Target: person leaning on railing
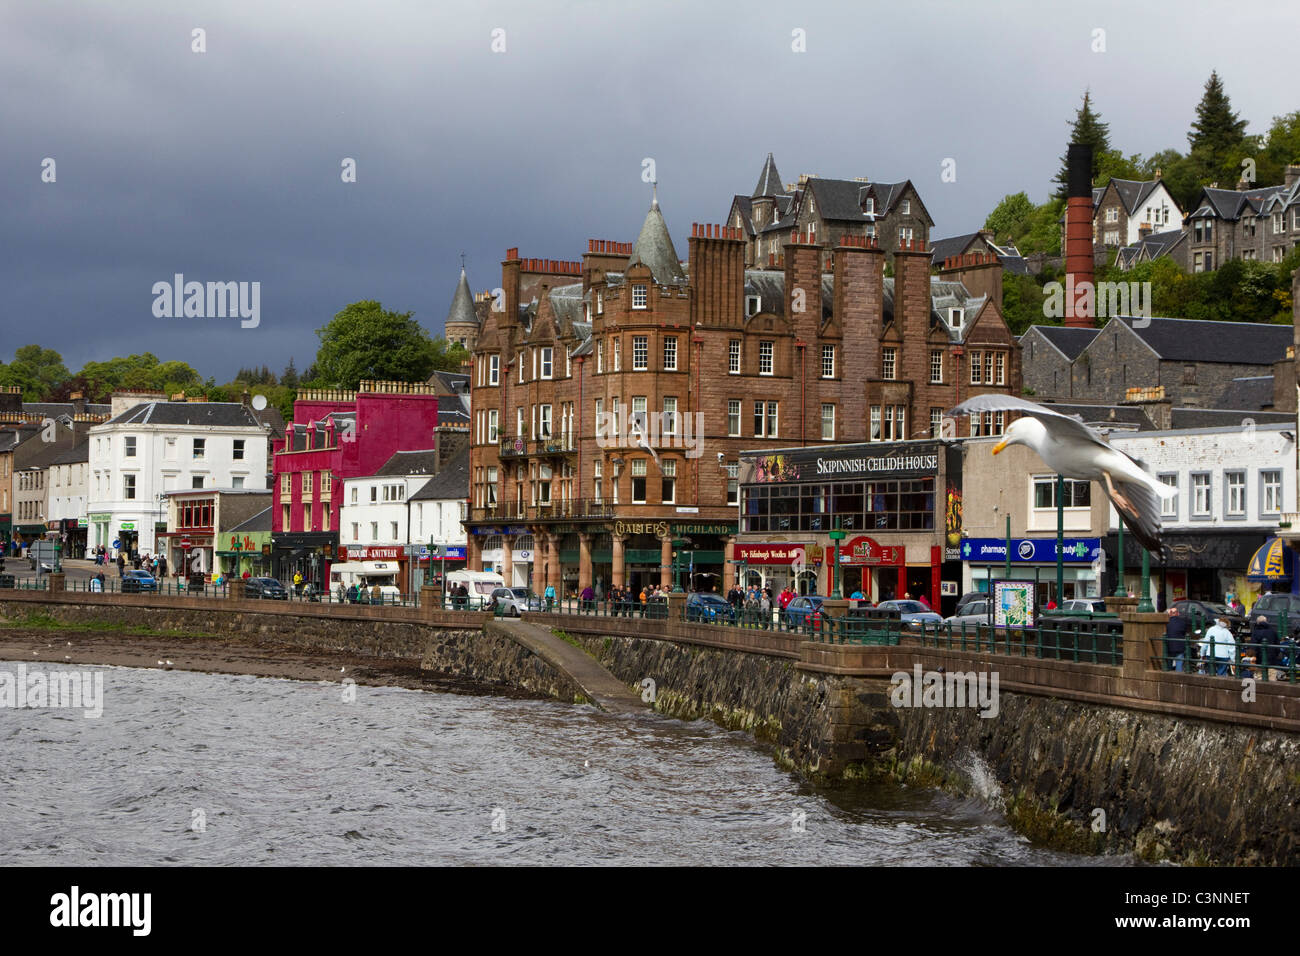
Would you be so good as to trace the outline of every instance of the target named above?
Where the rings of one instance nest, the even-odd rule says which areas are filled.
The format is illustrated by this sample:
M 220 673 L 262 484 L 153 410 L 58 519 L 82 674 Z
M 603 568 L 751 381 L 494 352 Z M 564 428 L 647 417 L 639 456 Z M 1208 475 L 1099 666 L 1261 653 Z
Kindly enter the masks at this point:
M 1179 613 L 1176 608 L 1169 608 L 1168 613 L 1168 619 L 1166 627 L 1165 648 L 1166 663 L 1169 670 L 1179 672 L 1183 671 L 1187 653 L 1189 622 L 1187 618 Z

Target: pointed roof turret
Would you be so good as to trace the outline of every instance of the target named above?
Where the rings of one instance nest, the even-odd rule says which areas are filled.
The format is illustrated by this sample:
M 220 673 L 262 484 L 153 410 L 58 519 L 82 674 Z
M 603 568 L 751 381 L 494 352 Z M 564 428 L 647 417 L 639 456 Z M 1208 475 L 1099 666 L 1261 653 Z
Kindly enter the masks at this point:
M 753 198 L 788 195 L 775 165 L 773 154 L 769 152 L 755 189 L 751 196 Z
M 628 268 L 639 263 L 649 267 L 656 283 L 667 284 L 678 281 L 685 281 L 685 275 L 682 269 L 657 200 L 657 183 L 652 202 L 628 262 Z
M 446 321 L 447 326 L 458 325 L 471 325 L 477 327 L 479 323 L 465 269 L 462 267 L 460 278 Z

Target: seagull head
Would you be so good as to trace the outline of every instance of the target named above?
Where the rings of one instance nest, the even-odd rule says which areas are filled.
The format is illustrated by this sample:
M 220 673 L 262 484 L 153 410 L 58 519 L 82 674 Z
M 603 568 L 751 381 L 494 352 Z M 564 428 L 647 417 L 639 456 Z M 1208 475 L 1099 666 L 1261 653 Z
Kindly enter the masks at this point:
M 1020 444 L 1039 451 L 1045 441 L 1047 433 L 1045 426 L 1037 418 L 1023 417 L 1010 423 L 1004 431 L 1002 440 L 992 448 L 992 452 L 995 456 L 1009 445 Z

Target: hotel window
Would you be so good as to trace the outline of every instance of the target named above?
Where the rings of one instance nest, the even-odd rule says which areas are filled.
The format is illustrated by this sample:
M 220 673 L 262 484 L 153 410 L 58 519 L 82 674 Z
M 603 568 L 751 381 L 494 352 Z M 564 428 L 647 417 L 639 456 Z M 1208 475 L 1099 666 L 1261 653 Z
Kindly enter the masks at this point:
M 499 427 L 498 410 L 491 408 L 488 412 L 488 442 L 492 444 L 497 444 Z
M 527 358 L 527 350 L 522 350 L 517 357 L 519 373 L 518 381 L 521 385 L 525 380 L 525 369 Z
M 493 354 L 488 357 L 488 384 L 496 387 L 499 383 L 500 359 L 498 354 Z
M 777 437 L 777 402 L 771 402 L 755 401 L 753 407 L 753 413 L 754 437 Z
M 971 384 L 981 384 L 982 380 L 981 376 L 982 366 L 982 353 L 978 352 L 971 352 L 970 365 L 971 376 L 970 380 Z
M 311 495 L 313 490 L 313 472 L 303 472 L 302 475 L 301 490 L 303 495 Z
M 770 400 L 767 404 L 767 438 L 778 438 L 778 403 Z
M 540 349 L 541 359 L 541 367 L 540 378 L 544 380 L 552 379 L 553 375 L 553 348 L 549 347 L 544 347 Z
M 821 436 L 823 440 L 833 441 L 835 438 L 835 404 L 821 404 Z
M 984 352 L 984 379 L 986 384 L 994 384 L 994 379 L 993 365 L 994 361 L 994 353 L 990 352 Z
M 593 462 L 593 496 L 594 502 L 598 504 L 602 502 L 602 463 L 599 459 Z
M 1207 473 L 1193 473 L 1191 477 L 1192 498 L 1191 503 L 1191 515 L 1197 517 L 1207 517 L 1211 515 L 1211 476 Z
M 644 431 L 647 429 L 647 422 L 646 415 L 648 408 L 647 398 L 644 396 L 632 396 L 631 416 L 629 424 L 630 429 L 634 423 L 637 429 Z
M 821 378 L 832 379 L 835 377 L 835 345 L 823 345 L 821 355 Z
M 572 375 L 571 364 L 571 356 L 566 347 L 565 354 L 566 365 L 565 370 L 565 377 L 569 379 Z
M 665 459 L 662 463 L 661 469 L 662 473 L 662 481 L 661 502 L 665 504 L 675 504 L 675 497 L 676 459 Z
M 598 342 L 596 348 L 596 373 L 603 373 L 603 359 L 604 351 L 603 342 Z
M 728 400 L 728 435 L 732 437 L 739 437 L 741 433 L 741 402 L 738 400 Z
M 1176 490 L 1175 493 L 1169 497 L 1161 499 L 1161 517 L 1177 519 L 1178 515 L 1178 495 Z M 1177 489 L 1178 485 L 1178 475 L 1174 473 L 1158 474 L 1157 479 L 1161 482 Z
M 621 370 L 621 339 L 615 338 L 613 341 L 613 371 L 617 372 Z
M 524 426 L 523 409 L 522 406 L 518 407 L 517 406 L 516 427 L 515 437 L 523 437 L 524 433 Z
M 136 452 L 137 440 L 135 436 L 126 436 L 124 442 L 124 456 L 130 458 L 136 457 Z
M 725 469 L 728 476 L 727 489 L 727 504 L 732 506 L 739 505 L 739 484 L 738 480 L 739 470 L 739 463 L 729 463 L 725 465 Z
M 1001 411 L 994 412 L 994 421 L 992 434 L 997 435 L 1003 434 L 1005 429 L 1005 413 Z
M 552 437 L 551 427 L 552 415 L 552 406 L 548 404 L 539 405 L 538 438 L 546 439 Z
M 729 374 L 740 374 L 741 370 L 741 340 L 730 340 L 728 357 L 729 361 Z
M 1282 504 L 1282 472 L 1278 470 L 1264 470 L 1260 472 L 1261 484 L 1261 502 L 1260 509 L 1261 513 L 1272 514 L 1280 513 Z
M 604 409 L 604 400 L 599 398 L 594 400 L 594 418 L 595 438 L 600 439 L 605 436 L 605 425 L 603 417 Z
M 877 405 L 870 406 L 870 441 L 881 441 L 881 406 Z
M 663 367 L 665 371 L 677 371 L 677 337 L 665 337 L 663 345 Z
M 497 503 L 497 492 L 498 470 L 495 466 L 488 466 L 487 471 L 486 502 L 489 507 L 495 507 Z
M 123 497 L 127 500 L 133 500 L 136 496 L 136 476 L 132 475 L 125 475 L 123 479 L 124 485 L 123 484 L 124 492 Z
M 332 476 L 330 472 L 326 471 L 320 471 L 320 484 L 322 496 L 326 497 L 330 496 L 332 488 Z
M 773 375 L 773 353 L 774 343 L 770 341 L 762 341 L 759 346 L 759 375 Z
M 632 288 L 632 309 L 645 309 L 647 306 L 647 286 L 643 284 L 634 284 Z
M 646 459 L 633 459 L 631 463 L 632 503 L 637 504 L 644 504 L 646 499 L 646 478 L 647 468 Z
M 942 351 L 934 350 L 930 352 L 930 382 L 934 384 L 941 384 L 943 380 L 943 355 Z
M 204 459 L 206 451 L 206 439 L 200 438 L 193 438 L 193 458 L 199 460 Z
M 882 349 L 882 378 L 886 380 L 894 380 L 896 376 L 896 348 L 892 347 L 887 347 Z
M 663 400 L 663 417 L 661 431 L 663 435 L 674 436 L 677 434 L 677 398 L 673 396 L 666 396 Z
M 603 293 L 598 292 L 596 299 L 596 308 L 597 314 L 603 314 Z
M 1225 473 L 1226 514 L 1233 516 L 1244 516 L 1246 512 L 1246 473 L 1242 471 L 1230 471 Z
M 943 415 L 944 409 L 940 407 L 931 407 L 930 412 L 930 437 L 935 438 L 942 437 L 943 419 Z
M 895 440 L 906 440 L 905 413 L 905 405 L 895 405 Z
M 995 377 L 997 385 L 1005 385 L 1005 354 L 1000 352 L 995 354 Z

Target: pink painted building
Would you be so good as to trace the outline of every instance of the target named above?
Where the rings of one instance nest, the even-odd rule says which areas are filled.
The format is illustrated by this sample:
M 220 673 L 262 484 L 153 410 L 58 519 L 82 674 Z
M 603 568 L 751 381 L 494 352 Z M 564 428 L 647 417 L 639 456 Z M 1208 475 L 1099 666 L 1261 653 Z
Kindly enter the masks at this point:
M 305 581 L 322 585 L 328 581 L 329 566 L 336 560 L 344 479 L 374 474 L 398 450 L 434 447 L 439 419 L 439 401 L 435 384 L 363 381 L 359 390 L 301 389 L 294 406 L 293 421 L 286 426 L 285 439 L 274 455 L 272 526 L 272 574 L 287 582 L 299 571 Z

